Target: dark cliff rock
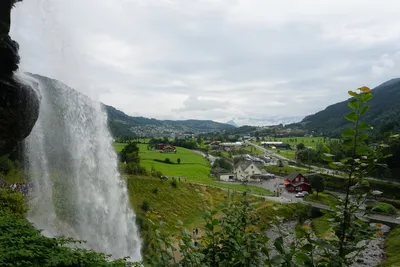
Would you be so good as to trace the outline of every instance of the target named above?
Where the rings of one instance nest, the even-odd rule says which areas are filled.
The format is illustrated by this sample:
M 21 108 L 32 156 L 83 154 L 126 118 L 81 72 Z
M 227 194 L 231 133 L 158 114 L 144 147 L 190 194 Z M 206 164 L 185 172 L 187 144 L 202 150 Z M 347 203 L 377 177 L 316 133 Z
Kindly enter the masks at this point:
M 38 117 L 39 109 L 39 101 L 34 91 L 27 85 L 22 84 L 13 78 L 5 79 L 0 78 L 0 155 L 10 152 L 18 143 L 29 135 Z
M 0 89 L 0 155 L 8 153 L 21 141 L 29 135 L 38 117 L 39 109 L 39 100 L 33 89 L 15 79 L 13 72 L 18 69 L 19 58 L 18 51 L 18 43 L 12 40 L 9 35 L 10 25 L 10 15 L 11 9 L 15 3 L 22 0 L 1 0 L 0 3 Z

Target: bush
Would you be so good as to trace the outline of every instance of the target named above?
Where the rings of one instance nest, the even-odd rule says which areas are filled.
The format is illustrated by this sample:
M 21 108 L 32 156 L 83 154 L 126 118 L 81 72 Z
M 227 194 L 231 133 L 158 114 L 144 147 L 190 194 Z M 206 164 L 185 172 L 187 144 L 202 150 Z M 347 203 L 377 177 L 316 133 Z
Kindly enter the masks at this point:
M 388 214 L 392 214 L 393 215 L 397 213 L 397 211 L 395 207 L 393 205 L 381 202 L 380 203 L 370 206 L 367 207 L 367 209 L 369 209 L 373 212 Z
M 177 188 L 177 183 L 176 179 L 174 179 L 170 182 L 172 187 Z
M 146 200 L 144 200 L 141 205 L 142 206 L 140 206 L 143 212 L 145 212 L 149 211 L 150 207 L 149 202 Z
M 128 174 L 143 175 L 147 175 L 147 170 L 142 166 L 136 163 L 129 163 L 125 165 L 124 172 Z
M 11 191 L 4 189 L 0 189 L 0 211 L 12 213 L 20 217 L 24 217 L 28 209 L 27 205 L 22 194 L 19 192 L 15 191 Z
M 169 159 L 170 158 L 165 158 L 164 160 L 156 159 L 154 159 L 154 161 L 167 164 L 176 164 Z
M 78 241 L 68 238 L 59 237 L 55 238 L 49 238 L 42 235 L 40 230 L 35 229 L 31 223 L 23 217 L 27 210 L 24 199 L 20 193 L 6 190 L 0 189 L 0 266 L 40 266 L 44 267 L 57 266 L 112 266 L 116 267 L 141 266 L 133 263 L 128 263 L 125 259 L 113 260 L 109 256 L 102 253 L 97 253 L 93 251 L 80 248 L 75 245 Z

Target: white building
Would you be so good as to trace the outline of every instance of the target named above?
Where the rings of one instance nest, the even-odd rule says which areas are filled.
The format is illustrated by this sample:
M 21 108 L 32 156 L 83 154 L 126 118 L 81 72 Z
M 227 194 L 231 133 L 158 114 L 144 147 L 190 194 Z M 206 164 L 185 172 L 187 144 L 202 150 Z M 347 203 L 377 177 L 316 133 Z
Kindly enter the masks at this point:
M 220 175 L 220 180 L 223 181 L 234 181 L 235 177 L 235 175 L 231 173 L 225 173 Z
M 273 175 L 265 171 L 265 170 L 262 164 L 257 163 L 249 161 L 242 161 L 235 165 L 234 170 L 235 177 L 237 180 L 244 181 L 254 181 L 258 180 L 271 178 L 274 177 Z

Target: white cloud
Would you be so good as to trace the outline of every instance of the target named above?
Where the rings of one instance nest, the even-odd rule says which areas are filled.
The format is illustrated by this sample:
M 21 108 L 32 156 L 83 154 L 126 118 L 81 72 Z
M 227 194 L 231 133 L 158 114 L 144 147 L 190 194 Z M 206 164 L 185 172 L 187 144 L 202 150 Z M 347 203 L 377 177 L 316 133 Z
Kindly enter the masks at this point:
M 206 111 L 223 110 L 230 107 L 230 103 L 226 101 L 227 102 L 223 102 L 211 99 L 206 99 L 199 97 L 194 96 L 190 96 L 183 102 L 183 106 L 177 109 L 172 109 L 172 110 L 177 112 L 198 111 Z
M 188 118 L 211 119 L 223 121 L 238 117 L 243 125 L 247 122 L 262 123 L 263 118 L 279 116 L 287 117 L 302 116 L 318 111 L 328 105 L 345 99 L 347 90 L 365 85 L 372 87 L 399 74 L 400 46 L 400 18 L 396 14 L 400 7 L 396 1 L 340 1 L 302 0 L 263 1 L 253 0 L 123 0 L 119 1 L 101 0 L 25 0 L 13 10 L 12 36 L 20 43 L 23 70 L 56 78 L 97 99 L 131 114 L 162 118 Z

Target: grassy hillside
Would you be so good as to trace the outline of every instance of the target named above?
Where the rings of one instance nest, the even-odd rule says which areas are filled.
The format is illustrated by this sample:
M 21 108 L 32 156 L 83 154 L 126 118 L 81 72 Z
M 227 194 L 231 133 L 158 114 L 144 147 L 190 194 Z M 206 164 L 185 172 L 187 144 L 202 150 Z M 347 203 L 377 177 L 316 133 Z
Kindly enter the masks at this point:
M 144 213 L 146 217 L 154 222 L 164 221 L 166 224 L 166 229 L 170 231 L 176 231 L 175 225 L 178 225 L 178 220 L 181 220 L 186 227 L 194 226 L 199 228 L 202 222 L 201 219 L 204 207 L 207 206 L 214 208 L 220 203 L 224 201 L 227 192 L 217 188 L 210 187 L 182 182 L 178 183 L 177 188 L 173 187 L 169 181 L 161 180 L 156 178 L 144 177 L 135 177 L 131 176 L 127 178 L 128 188 L 131 203 L 136 211 L 143 212 L 141 207 L 145 201 L 148 203 L 149 210 Z
M 139 155 L 141 159 L 141 164 L 149 170 L 154 166 L 155 169 L 162 172 L 164 175 L 171 176 L 184 176 L 190 179 L 197 179 L 209 176 L 210 169 L 209 162 L 205 158 L 198 154 L 197 154 L 190 150 L 183 148 L 177 147 L 177 153 L 171 154 L 160 153 L 159 151 L 155 150 L 147 150 L 147 145 L 139 144 L 138 146 L 140 150 Z M 163 160 L 168 158 L 175 164 L 167 164 L 155 161 L 155 159 L 159 160 Z M 181 163 L 177 165 L 177 160 L 179 158 L 181 159 Z
M 158 150 L 148 150 L 146 144 L 138 144 L 139 150 L 140 148 L 139 154 L 141 161 L 141 165 L 145 167 L 149 171 L 154 167 L 157 171 L 161 171 L 165 176 L 177 176 L 182 177 L 182 181 L 186 178 L 189 182 L 202 184 L 239 191 L 246 191 L 251 190 L 253 193 L 263 195 L 272 195 L 272 193 L 265 189 L 253 186 L 247 186 L 239 184 L 222 183 L 209 177 L 211 167 L 207 159 L 200 155 L 188 149 L 177 147 L 177 153 L 169 154 L 160 153 Z M 114 147 L 117 152 L 121 151 L 126 144 L 119 143 L 115 143 Z M 154 160 L 163 160 L 168 157 L 174 164 L 168 164 Z M 177 163 L 177 158 L 181 158 L 181 164 Z
M 202 215 L 206 206 L 212 209 L 219 209 L 221 204 L 226 203 L 228 192 L 217 188 L 195 184 L 187 183 L 182 181 L 178 183 L 177 188 L 173 187 L 169 181 L 161 180 L 156 178 L 144 177 L 128 176 L 127 179 L 128 188 L 131 204 L 137 212 L 143 214 L 148 219 L 154 222 L 162 221 L 166 222 L 166 229 L 173 232 L 177 231 L 178 220 L 182 221 L 185 227 L 191 229 L 197 227 L 202 228 L 203 224 Z M 282 204 L 266 201 L 257 197 L 250 197 L 249 199 L 257 209 L 259 215 L 264 225 L 268 225 L 277 215 L 286 219 L 291 219 L 304 213 L 304 207 L 301 203 L 291 204 Z M 145 201 L 148 205 L 148 211 L 144 211 L 141 207 Z

